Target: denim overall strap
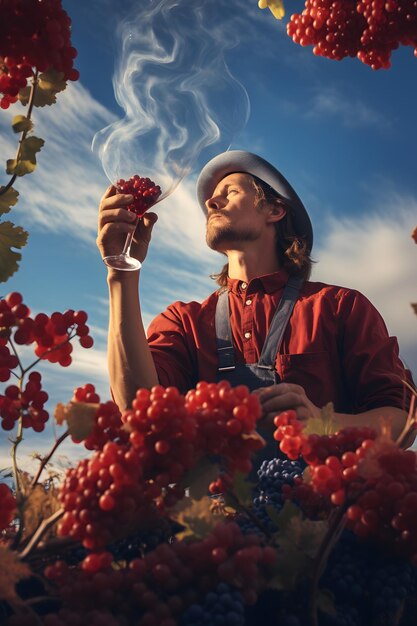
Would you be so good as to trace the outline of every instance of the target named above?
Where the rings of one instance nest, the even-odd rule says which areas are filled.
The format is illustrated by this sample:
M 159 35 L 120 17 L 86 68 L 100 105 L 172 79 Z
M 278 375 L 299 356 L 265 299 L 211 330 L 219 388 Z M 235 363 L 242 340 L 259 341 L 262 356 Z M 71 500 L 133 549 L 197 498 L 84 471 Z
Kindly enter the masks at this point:
M 303 283 L 303 279 L 299 277 L 291 277 L 288 281 L 272 321 L 257 365 L 261 368 L 274 370 L 276 358 L 281 346 L 284 333 L 296 302 L 300 288 Z M 216 339 L 218 358 L 218 372 L 227 372 L 235 369 L 234 348 L 233 348 L 229 309 L 228 294 L 228 290 L 224 290 L 219 293 L 215 316 Z
M 290 277 L 286 285 L 282 296 L 276 311 L 270 325 L 268 333 L 258 363 L 258 367 L 271 369 L 275 369 L 275 362 L 280 350 L 284 334 L 290 318 L 301 287 L 304 281 L 302 277 Z

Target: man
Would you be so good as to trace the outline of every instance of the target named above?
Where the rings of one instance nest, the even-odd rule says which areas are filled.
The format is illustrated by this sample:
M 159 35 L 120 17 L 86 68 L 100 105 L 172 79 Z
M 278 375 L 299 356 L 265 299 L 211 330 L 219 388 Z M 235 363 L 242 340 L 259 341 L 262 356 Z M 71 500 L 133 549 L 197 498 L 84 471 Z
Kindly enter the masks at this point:
M 138 387 L 150 387 L 157 384 L 178 386 L 183 393 L 201 380 L 212 381 L 227 379 L 233 384 L 245 383 L 259 394 L 266 423 L 272 431 L 272 417 L 285 409 L 294 408 L 301 419 L 318 415 L 321 408 L 330 401 L 334 403 L 336 420 L 343 426 L 371 425 L 377 428 L 382 417 L 391 419 L 394 438 L 401 434 L 406 418 L 403 383 L 406 374 L 398 355 L 397 341 L 389 336 L 381 316 L 363 295 L 353 290 L 308 281 L 311 268 L 310 254 L 313 238 L 310 220 L 301 201 L 286 179 L 270 164 L 256 155 L 242 151 L 230 151 L 216 157 L 204 167 L 197 184 L 199 201 L 207 216 L 206 240 L 209 247 L 227 256 L 228 263 L 218 277 L 220 288 L 202 303 L 175 303 L 153 321 L 146 336 L 143 328 L 138 290 L 138 272 L 108 271 L 110 297 L 109 356 L 110 379 L 115 400 L 122 410 L 129 405 Z M 100 207 L 98 245 L 103 257 L 119 252 L 127 232 L 131 230 L 135 217 L 124 208 L 132 197 L 119 194 L 111 186 L 103 197 Z M 131 253 L 142 262 L 145 258 L 157 215 L 147 212 L 137 229 Z

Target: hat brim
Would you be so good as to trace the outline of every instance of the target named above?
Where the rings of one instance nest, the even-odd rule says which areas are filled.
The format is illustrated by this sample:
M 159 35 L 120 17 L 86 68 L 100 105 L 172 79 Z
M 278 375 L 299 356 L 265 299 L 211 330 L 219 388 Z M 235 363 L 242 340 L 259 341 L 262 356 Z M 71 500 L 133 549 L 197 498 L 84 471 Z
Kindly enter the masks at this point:
M 249 152 L 238 150 L 225 152 L 215 157 L 204 166 L 197 181 L 197 193 L 198 201 L 203 211 L 207 214 L 207 209 L 205 203 L 213 194 L 215 187 L 225 176 L 237 172 L 244 172 L 255 176 L 265 182 L 289 203 L 291 207 L 294 226 L 296 233 L 306 241 L 307 247 L 311 251 L 313 244 L 313 234 L 312 225 L 308 214 L 299 197 L 284 176 L 271 164 L 259 156 Z

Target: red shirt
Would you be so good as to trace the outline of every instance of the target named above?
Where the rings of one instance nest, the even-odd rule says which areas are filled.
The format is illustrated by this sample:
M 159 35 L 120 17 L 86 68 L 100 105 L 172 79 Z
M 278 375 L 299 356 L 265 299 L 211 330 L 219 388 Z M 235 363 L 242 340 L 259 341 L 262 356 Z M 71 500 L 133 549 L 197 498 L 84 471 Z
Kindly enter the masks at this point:
M 397 339 L 389 337 L 383 318 L 366 297 L 355 290 L 313 282 L 306 282 L 302 288 L 286 330 L 275 367 L 283 381 L 301 385 L 312 402 L 320 408 L 332 400 L 337 412 L 356 413 L 383 406 L 404 407 L 404 388 L 400 380 L 407 376 L 398 355 Z M 214 321 L 218 292 L 214 292 L 203 302 L 173 303 L 166 311 L 155 318 L 148 329 L 148 340 L 160 382 L 164 386 L 175 385 L 183 392 L 194 387 L 199 380 L 214 382 L 217 376 L 217 359 Z M 259 359 L 268 329 L 288 278 L 284 269 L 275 273 L 254 279 L 247 284 L 239 280 L 229 279 L 228 284 L 232 331 L 236 363 L 256 363 Z

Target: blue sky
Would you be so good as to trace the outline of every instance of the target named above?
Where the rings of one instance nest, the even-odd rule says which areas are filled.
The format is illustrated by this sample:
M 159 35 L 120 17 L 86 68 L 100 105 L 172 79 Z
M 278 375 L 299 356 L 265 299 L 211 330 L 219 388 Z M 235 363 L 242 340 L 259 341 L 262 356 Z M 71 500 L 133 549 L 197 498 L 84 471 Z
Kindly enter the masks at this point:
M 409 235 L 417 222 L 417 178 L 415 152 L 417 133 L 415 114 L 417 61 L 410 47 L 394 51 L 391 70 L 375 72 L 354 58 L 338 62 L 313 56 L 311 49 L 298 46 L 284 33 L 289 13 L 302 10 L 303 2 L 287 0 L 284 22 L 277 22 L 268 10 L 261 11 L 254 0 L 204 0 L 205 20 L 201 35 L 191 13 L 202 1 L 178 0 L 184 14 L 182 32 L 187 49 L 187 28 L 201 46 L 207 63 L 220 73 L 219 55 L 222 47 L 230 74 L 200 75 L 202 89 L 223 126 L 221 139 L 191 160 L 191 171 L 179 187 L 158 206 L 159 219 L 150 251 L 143 270 L 141 291 L 145 324 L 174 300 L 204 299 L 214 288 L 208 276 L 222 265 L 222 259 L 204 246 L 204 218 L 196 202 L 194 188 L 199 168 L 209 157 L 227 147 L 234 119 L 239 126 L 245 116 L 245 90 L 251 107 L 245 128 L 232 140 L 232 147 L 257 152 L 276 165 L 294 186 L 311 214 L 315 234 L 313 279 L 356 288 L 369 297 L 383 315 L 391 334 L 398 336 L 402 357 L 417 376 L 417 319 L 409 303 L 417 300 L 416 262 L 417 250 Z M 9 218 L 31 233 L 20 268 L 1 291 L 20 290 L 33 312 L 71 309 L 87 309 L 95 342 L 94 350 L 76 350 L 72 368 L 44 367 L 45 386 L 51 397 L 50 410 L 57 401 L 68 401 L 74 387 L 92 381 L 104 400 L 109 398 L 106 365 L 107 298 L 106 271 L 95 246 L 97 205 L 108 183 L 100 161 L 90 148 L 95 133 L 124 116 L 115 98 L 112 78 L 121 47 L 117 26 L 122 20 L 133 19 L 130 53 L 150 37 L 144 14 L 156 5 L 148 0 L 91 0 L 87 4 L 68 0 L 63 3 L 73 21 L 73 43 L 80 53 L 75 63 L 81 74 L 80 82 L 69 85 L 54 107 L 34 110 L 35 134 L 45 139 L 35 173 L 19 180 L 15 186 L 22 196 Z M 15 137 L 9 129 L 10 117 L 20 112 L 18 105 L 0 113 L 0 139 L 3 162 L 15 153 Z M 23 452 L 47 449 L 53 435 L 51 426 L 43 436 L 29 437 Z M 159 164 L 148 145 L 137 154 L 148 154 L 146 166 Z M 5 441 L 0 449 L 1 467 L 8 463 Z M 63 452 L 73 458 L 81 452 L 68 445 Z

